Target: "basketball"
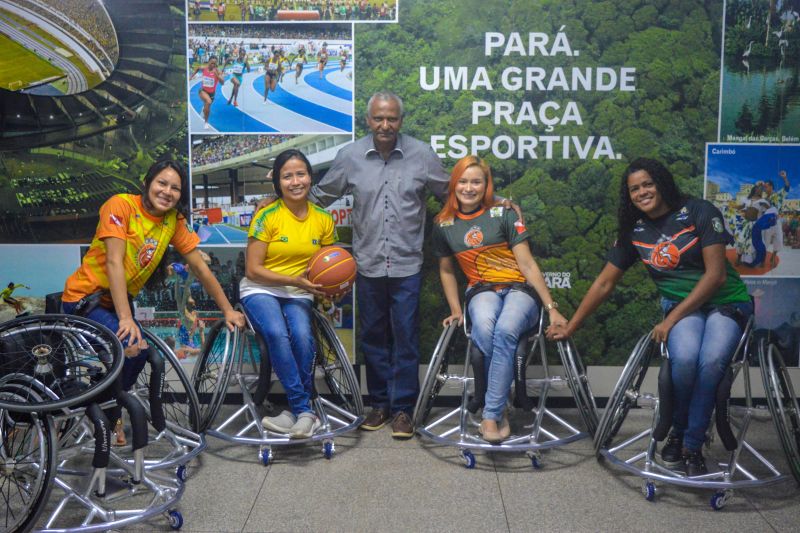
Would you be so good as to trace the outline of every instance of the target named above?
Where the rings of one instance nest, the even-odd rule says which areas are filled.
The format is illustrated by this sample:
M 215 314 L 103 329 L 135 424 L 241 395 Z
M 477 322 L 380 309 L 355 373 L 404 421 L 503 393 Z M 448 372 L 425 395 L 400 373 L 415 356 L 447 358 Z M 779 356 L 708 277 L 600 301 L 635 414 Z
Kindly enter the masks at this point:
M 317 251 L 309 260 L 308 271 L 308 279 L 313 283 L 322 285 L 320 290 L 326 294 L 332 296 L 351 290 L 356 274 L 356 263 L 351 254 L 343 248 L 338 246 L 326 246 Z

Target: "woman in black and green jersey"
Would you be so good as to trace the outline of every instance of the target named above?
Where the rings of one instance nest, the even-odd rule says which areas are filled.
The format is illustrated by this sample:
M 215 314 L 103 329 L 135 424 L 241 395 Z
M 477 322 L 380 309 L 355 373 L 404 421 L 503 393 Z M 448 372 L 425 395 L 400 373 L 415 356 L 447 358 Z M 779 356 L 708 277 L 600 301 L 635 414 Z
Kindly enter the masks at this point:
M 673 391 L 673 411 L 672 430 L 661 453 L 662 462 L 672 467 L 684 464 L 688 476 L 700 475 L 707 472 L 701 450 L 714 406 L 717 388 L 724 375 L 753 307 L 745 286 L 726 258 L 725 247 L 733 239 L 725 229 L 721 213 L 708 201 L 688 197 L 680 192 L 669 170 L 657 161 L 641 158 L 631 163 L 624 173 L 621 185 L 617 240 L 608 253 L 606 265 L 585 296 L 572 319 L 565 326 L 553 325 L 546 331 L 552 340 L 570 337 L 580 325 L 610 294 L 627 269 L 639 260 L 643 262 L 661 294 L 665 318 L 652 330 L 655 342 L 666 342 L 670 356 Z

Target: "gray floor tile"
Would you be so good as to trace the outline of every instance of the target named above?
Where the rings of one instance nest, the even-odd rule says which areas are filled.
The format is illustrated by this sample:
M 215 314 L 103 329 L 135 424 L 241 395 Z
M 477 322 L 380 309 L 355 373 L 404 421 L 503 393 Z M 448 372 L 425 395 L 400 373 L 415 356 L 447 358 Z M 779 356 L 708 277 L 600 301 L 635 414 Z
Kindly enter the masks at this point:
M 471 471 L 457 465 L 457 451 L 450 448 L 423 450 L 417 446 L 413 449 L 359 449 L 359 453 L 339 456 L 330 461 L 303 460 L 299 455 L 293 463 L 273 465 L 244 531 L 252 532 L 273 531 L 492 531 L 500 523 L 506 531 L 505 519 L 494 469 L 490 463 Z

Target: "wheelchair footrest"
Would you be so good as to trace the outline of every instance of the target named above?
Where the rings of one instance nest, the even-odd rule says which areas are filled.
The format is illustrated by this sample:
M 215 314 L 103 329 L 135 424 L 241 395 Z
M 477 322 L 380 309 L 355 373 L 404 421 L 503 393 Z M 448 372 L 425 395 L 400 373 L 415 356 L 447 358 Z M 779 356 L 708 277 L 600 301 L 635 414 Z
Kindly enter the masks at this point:
M 546 385 L 552 390 L 565 390 L 569 388 L 569 384 L 567 380 L 558 376 L 553 376 L 549 378 L 536 378 L 526 379 L 526 388 L 529 393 L 540 393 Z
M 729 408 L 729 414 L 738 418 L 742 418 L 746 416 L 748 410 L 750 411 L 751 419 L 762 421 L 768 421 L 772 419 L 772 416 L 769 410 L 764 406 L 753 407 L 748 409 L 746 406 L 731 405 Z

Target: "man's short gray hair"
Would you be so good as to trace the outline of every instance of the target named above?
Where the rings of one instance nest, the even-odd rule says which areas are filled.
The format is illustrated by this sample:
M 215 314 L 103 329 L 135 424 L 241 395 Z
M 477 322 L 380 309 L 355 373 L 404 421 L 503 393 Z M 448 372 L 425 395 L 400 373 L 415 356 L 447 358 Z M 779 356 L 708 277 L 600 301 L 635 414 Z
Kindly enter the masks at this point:
M 404 115 L 404 107 L 402 99 L 396 94 L 390 91 L 380 91 L 373 94 L 368 101 L 367 106 L 367 116 L 370 116 L 370 110 L 372 105 L 375 100 L 393 100 L 397 102 L 399 108 L 401 119 Z

